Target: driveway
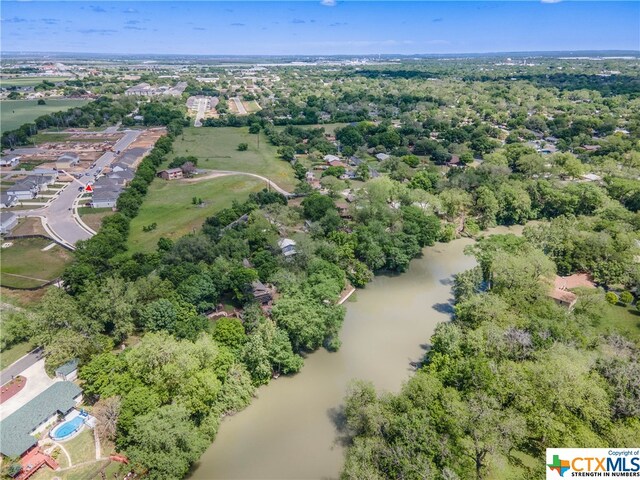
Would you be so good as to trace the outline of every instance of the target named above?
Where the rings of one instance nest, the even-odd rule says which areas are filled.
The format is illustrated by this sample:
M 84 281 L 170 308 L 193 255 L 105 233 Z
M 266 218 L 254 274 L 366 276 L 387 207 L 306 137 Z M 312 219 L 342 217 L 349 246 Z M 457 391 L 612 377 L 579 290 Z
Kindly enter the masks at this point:
M 24 356 L 12 364 L 0 373 L 0 385 L 3 385 L 12 379 L 12 377 L 20 374 L 35 363 L 43 358 L 43 348 L 38 348 Z
M 27 379 L 26 384 L 23 389 L 14 396 L 5 402 L 0 407 L 0 420 L 4 419 L 41 393 L 55 383 L 61 379 L 52 379 L 46 374 L 44 366 L 46 361 L 42 358 L 19 374 L 23 376 Z

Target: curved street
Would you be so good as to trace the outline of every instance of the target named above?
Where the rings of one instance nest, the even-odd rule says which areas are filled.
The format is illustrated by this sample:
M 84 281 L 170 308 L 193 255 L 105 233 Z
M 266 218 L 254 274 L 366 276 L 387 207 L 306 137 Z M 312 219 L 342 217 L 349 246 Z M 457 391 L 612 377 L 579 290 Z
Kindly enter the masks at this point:
M 85 171 L 91 174 L 72 181 L 49 203 L 44 207 L 31 210 L 15 211 L 19 217 L 40 217 L 44 228 L 52 237 L 73 249 L 75 244 L 78 240 L 86 240 L 96 233 L 82 223 L 77 212 L 77 201 L 81 193 L 80 188 L 84 189 L 87 184 L 94 181 L 94 175 L 101 172 L 104 168 L 111 164 L 117 156 L 115 152 L 110 151 L 103 154 L 95 163 L 95 167 Z M 113 147 L 114 151 L 124 151 L 143 132 L 132 130 L 127 132 Z

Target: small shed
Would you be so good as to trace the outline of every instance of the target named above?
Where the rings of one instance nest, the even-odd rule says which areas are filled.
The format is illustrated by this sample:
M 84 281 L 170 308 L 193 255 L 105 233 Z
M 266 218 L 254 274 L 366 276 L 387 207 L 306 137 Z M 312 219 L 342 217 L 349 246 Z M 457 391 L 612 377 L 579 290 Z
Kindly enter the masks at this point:
M 378 153 L 375 157 L 377 160 L 382 161 L 388 160 L 390 157 L 391 156 L 385 153 Z
M 73 381 L 77 379 L 78 367 L 78 359 L 72 359 L 55 370 L 55 374 L 57 378 L 68 381 Z

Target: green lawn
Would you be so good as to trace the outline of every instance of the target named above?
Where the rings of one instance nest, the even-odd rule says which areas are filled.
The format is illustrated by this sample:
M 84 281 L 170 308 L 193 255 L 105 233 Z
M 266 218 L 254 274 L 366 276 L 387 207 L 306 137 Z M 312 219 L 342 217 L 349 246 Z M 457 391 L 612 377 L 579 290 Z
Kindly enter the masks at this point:
M 83 222 L 95 231 L 99 230 L 102 224 L 102 220 L 106 217 L 111 215 L 114 213 L 112 208 L 99 208 L 83 207 L 79 207 L 78 212 Z
M 56 478 L 63 480 L 97 480 L 101 479 L 100 472 L 108 466 L 111 462 L 108 460 L 101 460 L 88 464 L 75 467 L 61 471 L 54 471 L 46 467 L 43 467 L 30 478 L 33 480 L 52 480 Z
M 1 277 L 0 283 L 4 286 L 19 288 L 25 288 L 36 287 L 56 278 L 61 275 L 65 267 L 71 260 L 71 253 L 57 245 L 46 251 L 40 250 L 50 244 L 51 240 L 39 238 L 28 238 L 26 239 L 14 239 L 11 247 L 2 249 L 2 262 L 0 267 Z
M 73 79 L 72 77 L 24 77 L 20 78 L 0 78 L 0 85 L 4 88 L 15 86 L 21 87 L 30 86 L 34 86 L 39 84 L 46 80 L 47 81 L 55 83 Z
M 129 250 L 148 252 L 155 250 L 158 241 L 162 236 L 175 240 L 188 233 L 201 228 L 205 218 L 231 205 L 233 200 L 245 201 L 250 193 L 258 191 L 265 187 L 265 183 L 256 178 L 238 175 L 234 175 L 193 183 L 178 180 L 165 181 L 158 178 L 153 181 L 137 216 L 132 220 L 128 242 Z M 156 222 L 157 229 L 145 233 L 142 228 Z M 192 197 L 202 198 L 204 204 L 200 206 L 192 205 Z
M 607 304 L 605 307 L 604 318 L 597 328 L 604 333 L 609 333 L 614 331 L 619 333 L 640 344 L 640 312 L 634 307 L 627 307 L 619 305 L 614 306 Z
M 260 134 L 260 148 L 257 147 L 257 135 L 250 135 L 247 128 L 226 127 L 222 128 L 191 128 L 184 129 L 184 134 L 176 139 L 174 143 L 174 156 L 185 156 L 192 155 L 198 157 L 198 167 L 206 169 L 216 169 L 240 171 L 259 174 L 268 178 L 286 190 L 292 191 L 297 183 L 293 170 L 288 162 L 284 161 L 277 156 L 277 148 L 268 142 L 264 134 Z M 250 146 L 247 151 L 239 152 L 236 147 L 241 143 L 246 143 Z
M 242 102 L 244 106 L 248 113 L 254 113 L 260 110 L 261 110 L 261 108 L 258 103 L 254 100 L 250 101 L 244 101 Z
M 85 426 L 83 431 L 76 437 L 68 441 L 61 443 L 65 448 L 69 454 L 74 465 L 92 460 L 95 460 L 95 446 L 93 430 Z
M 40 116 L 54 112 L 65 110 L 74 107 L 85 105 L 88 100 L 58 99 L 45 99 L 47 105 L 37 105 L 37 100 L 3 100 L 0 104 L 0 131 L 3 132 L 17 128 L 26 123 L 31 122 Z
M 32 350 L 32 345 L 28 342 L 23 342 L 13 346 L 9 348 L 4 351 L 0 352 L 0 370 L 4 369 L 20 358 L 25 355 Z

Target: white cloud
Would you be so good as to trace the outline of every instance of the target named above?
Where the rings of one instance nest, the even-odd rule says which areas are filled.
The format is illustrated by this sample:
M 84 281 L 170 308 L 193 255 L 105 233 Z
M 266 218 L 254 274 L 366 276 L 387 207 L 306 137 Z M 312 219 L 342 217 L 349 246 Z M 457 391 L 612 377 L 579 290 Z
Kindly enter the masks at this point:
M 320 1 L 321 5 L 331 7 L 335 6 L 337 2 L 335 1 L 337 0 L 322 0 Z

